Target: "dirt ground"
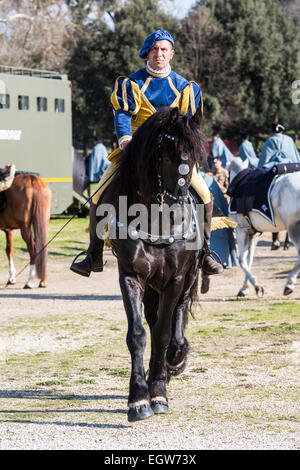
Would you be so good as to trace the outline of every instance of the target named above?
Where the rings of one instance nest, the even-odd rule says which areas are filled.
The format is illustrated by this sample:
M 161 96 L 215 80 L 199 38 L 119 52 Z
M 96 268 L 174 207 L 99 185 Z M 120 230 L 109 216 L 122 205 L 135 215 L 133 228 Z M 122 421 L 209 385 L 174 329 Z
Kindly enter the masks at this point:
M 47 289 L 23 290 L 27 274 L 22 272 L 15 286 L 5 287 L 7 274 L 3 269 L 0 273 L 0 372 L 2 377 L 0 395 L 0 449 L 300 449 L 299 373 L 300 369 L 300 283 L 289 297 L 282 296 L 286 275 L 296 259 L 296 252 L 293 246 L 287 251 L 270 252 L 270 233 L 261 237 L 256 252 L 253 271 L 265 289 L 265 297 L 257 299 L 253 288 L 247 299 L 237 300 L 236 295 L 242 284 L 243 275 L 239 267 L 227 270 L 223 275 L 212 277 L 210 292 L 201 297 L 186 332 L 191 349 L 188 366 L 183 374 L 169 383 L 170 413 L 152 418 L 141 423 L 129 424 L 126 418 L 130 361 L 125 341 L 127 325 L 119 287 L 116 260 L 108 250 L 104 256 L 107 261 L 105 273 L 93 274 L 89 279 L 81 278 L 68 270 L 72 257 L 54 260 L 49 257 L 48 268 L 49 276 Z M 148 345 L 145 355 L 146 368 L 150 350 Z

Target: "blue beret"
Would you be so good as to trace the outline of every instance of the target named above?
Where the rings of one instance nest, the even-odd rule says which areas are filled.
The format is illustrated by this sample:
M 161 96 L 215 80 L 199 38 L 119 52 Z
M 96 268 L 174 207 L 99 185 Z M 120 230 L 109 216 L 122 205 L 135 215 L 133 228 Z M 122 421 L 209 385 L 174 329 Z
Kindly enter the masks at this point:
M 172 37 L 167 31 L 163 30 L 157 30 L 146 38 L 142 47 L 140 51 L 139 55 L 141 58 L 146 59 L 149 51 L 156 41 L 163 40 L 168 40 L 172 45 L 174 49 L 174 41 Z

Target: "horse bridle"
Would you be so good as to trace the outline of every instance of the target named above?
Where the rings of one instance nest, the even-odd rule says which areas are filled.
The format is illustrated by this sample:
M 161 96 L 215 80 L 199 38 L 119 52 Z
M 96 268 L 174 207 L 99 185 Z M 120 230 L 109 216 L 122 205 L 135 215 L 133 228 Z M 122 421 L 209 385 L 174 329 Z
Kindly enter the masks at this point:
M 167 133 L 158 135 L 158 147 L 159 153 L 158 160 L 159 164 L 158 173 L 158 181 L 159 191 L 156 197 L 162 209 L 165 197 L 166 196 L 175 202 L 182 204 L 188 200 L 188 182 L 185 177 L 187 175 L 190 173 L 190 167 L 187 162 L 189 156 L 185 154 L 180 155 L 181 161 L 178 167 L 178 172 L 179 176 L 177 182 L 174 193 L 169 192 L 168 190 L 163 187 L 163 179 L 162 172 L 163 156 L 161 152 L 161 145 L 164 139 L 165 138 L 172 141 L 175 141 L 175 136 Z M 179 191 L 181 191 L 181 195 L 177 195 Z

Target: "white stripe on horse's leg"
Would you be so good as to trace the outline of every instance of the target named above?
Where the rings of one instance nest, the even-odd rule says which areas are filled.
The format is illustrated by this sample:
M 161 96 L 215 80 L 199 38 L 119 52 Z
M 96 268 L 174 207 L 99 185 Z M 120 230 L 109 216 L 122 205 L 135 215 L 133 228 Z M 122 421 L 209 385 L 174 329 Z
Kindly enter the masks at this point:
M 239 261 L 241 269 L 245 272 L 245 278 L 244 283 L 240 290 L 238 294 L 239 296 L 243 296 L 247 294 L 249 290 L 250 283 L 252 283 L 253 279 L 250 271 L 248 266 L 249 248 L 250 240 L 249 236 L 249 232 L 245 229 L 241 229 L 237 227 L 236 233 L 239 250 Z
M 16 282 L 16 271 L 14 263 L 12 258 L 10 258 L 9 261 L 9 276 L 8 283 L 11 284 L 15 284 Z
M 258 240 L 259 234 L 255 233 L 257 234 L 251 235 L 250 236 L 250 244 L 248 262 L 248 267 L 250 273 L 252 267 L 254 256 L 255 250 Z M 264 289 L 261 285 L 257 283 L 256 277 L 253 275 L 251 275 L 252 279 L 251 281 L 255 289 L 256 294 L 259 295 L 263 296 L 264 294 Z
M 249 253 L 248 264 L 249 270 L 251 270 L 253 262 L 255 250 L 258 240 L 258 234 L 253 234 L 255 235 L 250 236 L 250 246 Z
M 30 265 L 29 273 L 29 277 L 28 279 L 25 287 L 29 288 L 33 288 L 34 286 L 34 280 L 36 276 L 36 272 L 35 265 Z

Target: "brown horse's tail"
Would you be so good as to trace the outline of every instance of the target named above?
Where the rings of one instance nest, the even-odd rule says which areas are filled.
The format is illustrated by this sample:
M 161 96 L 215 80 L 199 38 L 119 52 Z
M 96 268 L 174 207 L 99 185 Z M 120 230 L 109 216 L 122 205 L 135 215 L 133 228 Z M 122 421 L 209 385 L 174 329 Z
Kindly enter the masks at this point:
M 50 191 L 46 185 L 39 179 L 37 177 L 34 185 L 33 183 L 32 217 L 32 222 L 35 241 L 35 262 L 36 274 L 39 279 L 43 280 L 46 278 L 47 266 L 47 258 L 48 250 L 47 246 L 48 232 L 48 224 L 50 216 Z

